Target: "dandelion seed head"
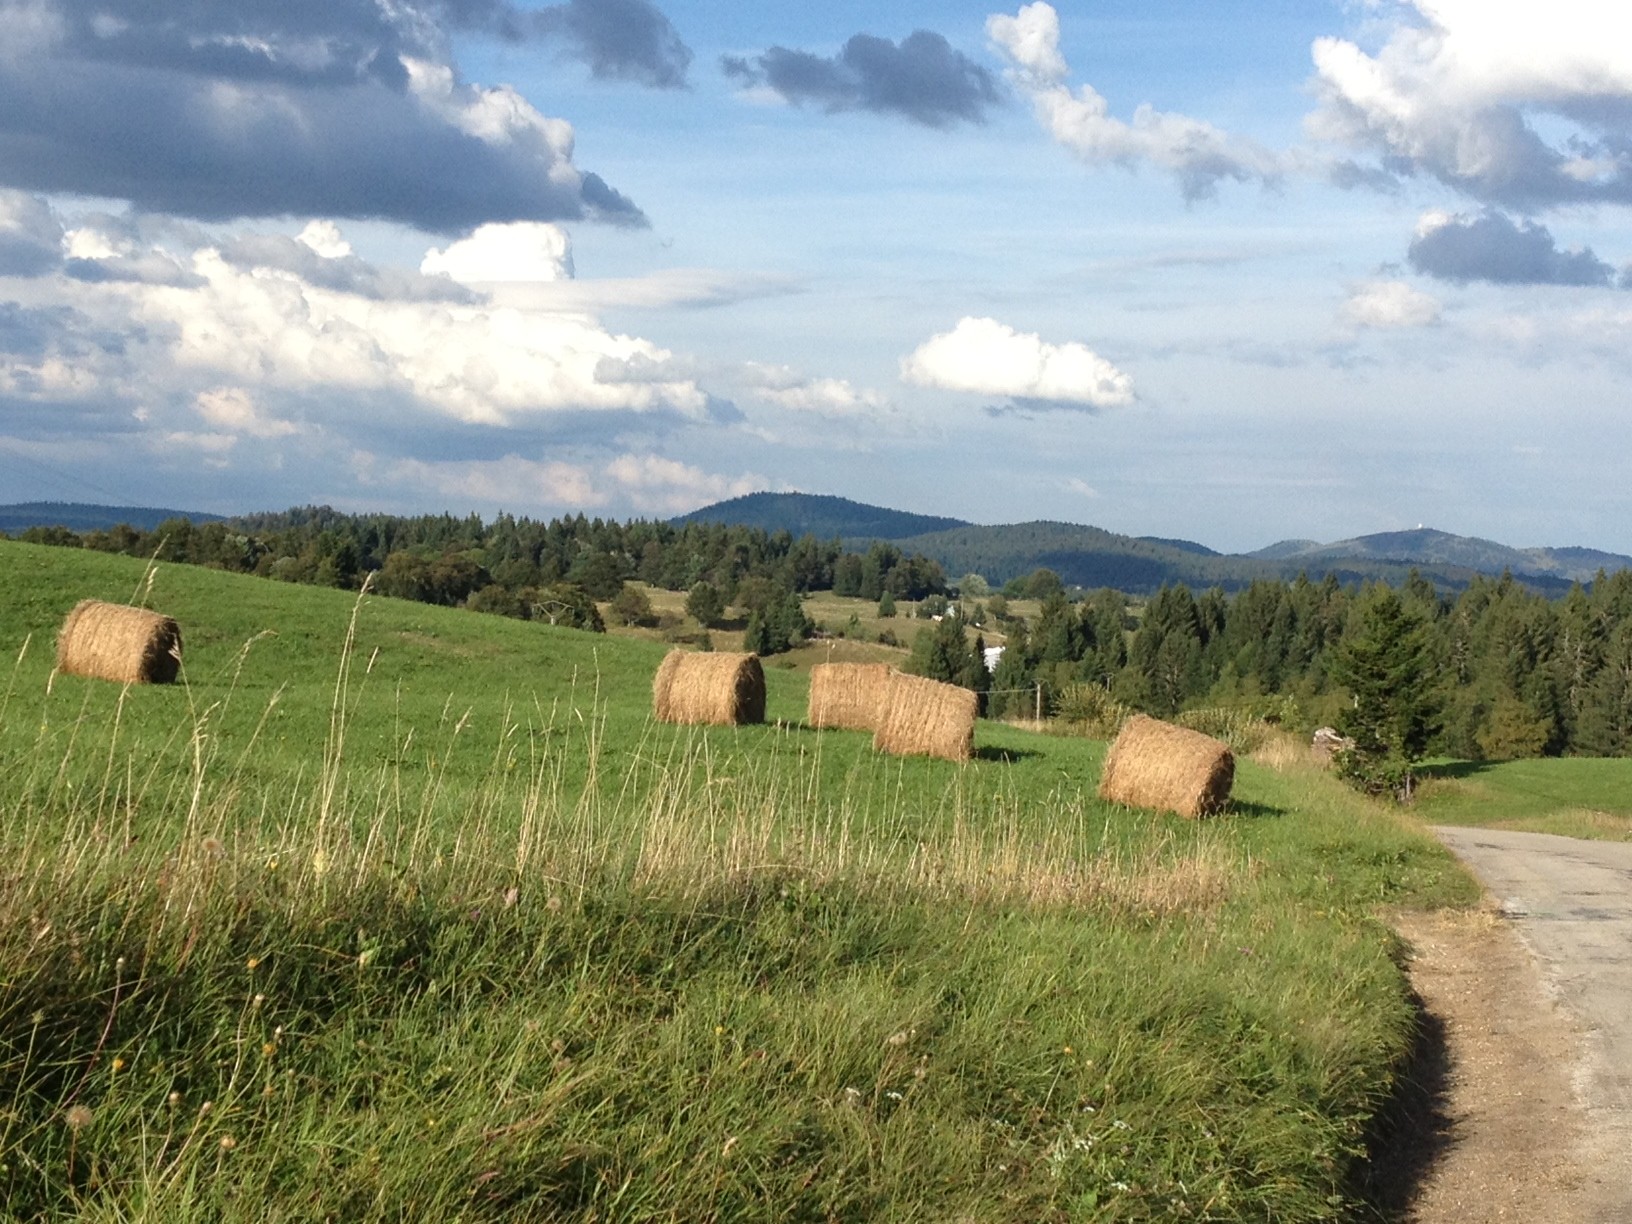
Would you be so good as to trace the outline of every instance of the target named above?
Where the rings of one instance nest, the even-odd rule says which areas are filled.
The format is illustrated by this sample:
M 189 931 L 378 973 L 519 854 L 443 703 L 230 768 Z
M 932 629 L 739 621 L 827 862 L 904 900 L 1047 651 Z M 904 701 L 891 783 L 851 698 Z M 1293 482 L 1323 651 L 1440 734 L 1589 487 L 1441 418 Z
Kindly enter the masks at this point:
M 910 1033 L 906 1030 L 901 1030 L 885 1038 L 884 1043 L 885 1045 L 898 1048 L 904 1046 L 910 1040 Z
M 202 840 L 201 847 L 204 852 L 211 857 L 221 857 L 224 853 L 224 845 L 220 838 L 213 836 L 207 836 Z
M 225 1135 L 220 1138 L 219 1145 L 223 1151 L 229 1151 L 233 1149 L 237 1146 L 237 1140 L 232 1135 Z
M 77 1104 L 68 1108 L 64 1113 L 64 1121 L 71 1131 L 77 1132 L 90 1125 L 94 1120 L 94 1113 L 88 1106 Z
M 213 1111 L 213 1102 L 209 1101 L 205 1101 L 200 1105 L 199 1112 L 200 1117 L 206 1116 Z
M 178 1091 L 173 1091 L 168 1094 L 167 1101 L 167 1105 L 172 1108 L 176 1107 L 180 1103 L 181 1095 Z

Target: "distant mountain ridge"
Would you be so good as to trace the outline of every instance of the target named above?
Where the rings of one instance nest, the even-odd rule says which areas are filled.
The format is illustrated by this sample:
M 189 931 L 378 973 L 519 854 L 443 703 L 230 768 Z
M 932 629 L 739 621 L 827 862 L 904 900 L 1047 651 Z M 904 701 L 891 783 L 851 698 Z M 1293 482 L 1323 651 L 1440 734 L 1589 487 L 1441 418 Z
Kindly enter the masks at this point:
M 1506 571 L 1519 575 L 1562 578 L 1567 581 L 1591 582 L 1598 572 L 1632 567 L 1631 557 L 1580 547 L 1546 548 L 1516 548 L 1480 538 L 1459 536 L 1427 527 L 1411 530 L 1375 534 L 1324 544 L 1308 541 L 1285 541 L 1254 553 L 1253 557 L 1307 562 L 1362 558 L 1426 565 L 1454 565 L 1493 575 Z
M 1108 586 L 1133 593 L 1148 593 L 1171 583 L 1236 590 L 1258 579 L 1291 580 L 1302 574 L 1317 582 L 1330 575 L 1345 583 L 1377 579 L 1399 583 L 1414 569 L 1443 589 L 1464 589 L 1477 575 L 1498 576 L 1505 572 L 1543 593 L 1562 594 L 1575 582 L 1590 583 L 1598 572 L 1632 568 L 1632 557 L 1585 548 L 1518 548 L 1430 529 L 1375 534 L 1327 544 L 1309 540 L 1285 540 L 1250 554 L 1222 554 L 1192 541 L 1123 535 L 1091 526 L 1049 521 L 987 526 L 891 510 L 826 495 L 760 493 L 709 506 L 675 521 L 708 521 L 843 539 L 855 548 L 879 539 L 938 560 L 951 578 L 975 572 L 998 584 L 1042 568 L 1053 569 L 1066 583 L 1087 588 Z M 912 529 L 925 520 L 938 526 Z
M 197 523 L 224 521 L 225 516 L 201 512 L 149 507 L 128 507 L 83 503 L 51 502 L 28 502 L 0 506 L 0 532 L 17 533 L 36 527 L 61 527 L 77 532 L 108 530 L 123 523 L 148 532 L 167 519 L 185 518 Z

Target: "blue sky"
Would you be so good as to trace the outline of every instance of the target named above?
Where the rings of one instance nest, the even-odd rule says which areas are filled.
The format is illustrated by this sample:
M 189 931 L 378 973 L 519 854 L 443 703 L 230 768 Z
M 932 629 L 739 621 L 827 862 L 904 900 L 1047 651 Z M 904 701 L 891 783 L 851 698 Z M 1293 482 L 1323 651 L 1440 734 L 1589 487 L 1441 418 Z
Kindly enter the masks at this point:
M 1422 524 L 1524 544 L 1580 544 L 1632 552 L 1626 399 L 1632 300 L 1632 21 L 1587 0 L 1221 3 L 715 5 L 677 0 L 305 0 L 242 0 L 155 6 L 134 0 L 0 0 L 0 500 L 93 500 L 236 512 L 320 501 L 353 510 L 662 516 L 756 489 L 820 492 L 989 523 L 1049 517 L 1245 550 L 1285 537 L 1335 538 Z

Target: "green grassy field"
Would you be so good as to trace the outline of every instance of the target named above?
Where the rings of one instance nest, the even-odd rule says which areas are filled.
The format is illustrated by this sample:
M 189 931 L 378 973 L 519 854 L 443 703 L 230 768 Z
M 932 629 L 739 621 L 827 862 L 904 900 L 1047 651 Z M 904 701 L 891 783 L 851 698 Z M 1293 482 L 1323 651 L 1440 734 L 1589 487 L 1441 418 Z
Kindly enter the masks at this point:
M 1620 758 L 1574 758 L 1483 762 L 1444 762 L 1429 767 L 1416 806 L 1417 814 L 1428 823 L 1484 826 L 1595 839 L 1626 840 L 1632 837 L 1632 764 Z
M 1 542 L 0 648 L 12 659 L 0 703 L 0 1210 L 15 1218 L 113 1220 L 1318 1220 L 1364 1216 L 1353 1189 L 1368 1130 L 1414 1033 L 1384 906 L 1467 904 L 1472 885 L 1414 825 L 1306 768 L 1241 764 L 1232 813 L 1203 825 L 1102 805 L 1092 796 L 1104 745 L 981 723 L 970 765 L 876 756 L 867 736 L 804 727 L 805 676 L 771 667 L 767 726 L 700 730 L 653 724 L 648 686 L 663 646 L 184 568 Z M 77 598 L 135 595 L 183 623 L 185 685 L 131 690 L 51 673 L 54 629 Z

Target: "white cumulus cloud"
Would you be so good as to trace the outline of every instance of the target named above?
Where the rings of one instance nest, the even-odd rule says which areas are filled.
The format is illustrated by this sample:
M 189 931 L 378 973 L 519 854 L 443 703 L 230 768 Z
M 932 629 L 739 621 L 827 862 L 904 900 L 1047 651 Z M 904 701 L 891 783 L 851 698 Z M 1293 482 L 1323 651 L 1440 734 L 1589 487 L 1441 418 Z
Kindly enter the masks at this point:
M 1111 115 L 1109 101 L 1087 83 L 1073 91 L 1067 83 L 1069 67 L 1059 50 L 1060 29 L 1057 11 L 1040 0 L 1022 7 L 1014 16 L 999 14 L 988 17 L 987 36 L 1012 63 L 1011 81 L 1031 98 L 1041 123 L 1056 141 L 1090 164 L 1118 164 L 1132 168 L 1146 162 L 1175 174 L 1187 199 L 1211 197 L 1222 180 L 1266 182 L 1279 178 L 1282 166 L 1274 153 L 1250 141 L 1234 137 L 1204 121 L 1141 103 L 1128 121 Z
M 626 453 L 606 464 L 605 474 L 634 505 L 643 511 L 672 514 L 689 510 L 710 502 L 770 489 L 772 484 L 765 477 L 752 473 L 731 477 L 707 472 L 697 467 L 655 455 Z
M 949 332 L 933 336 L 901 361 L 901 376 L 907 382 L 927 387 L 1005 397 L 1035 405 L 1101 409 L 1130 404 L 1134 398 L 1132 378 L 1079 342 L 1051 343 L 1032 333 L 1023 333 L 994 319 L 965 317 Z
M 427 253 L 419 269 L 426 275 L 444 274 L 465 285 L 511 282 L 551 282 L 573 278 L 573 268 L 569 237 L 559 226 L 542 222 L 485 223 L 467 237 Z
M 287 269 L 231 263 L 211 246 L 191 254 L 192 286 L 153 286 L 124 299 L 132 315 L 158 337 L 174 337 L 164 359 L 175 373 L 190 372 L 215 384 L 284 392 L 373 392 L 410 398 L 420 410 L 470 424 L 507 427 L 562 410 L 673 411 L 698 418 L 706 409 L 706 396 L 690 378 L 607 379 L 601 370 L 635 364 L 662 370 L 673 354 L 644 339 L 610 333 L 591 317 L 454 302 L 378 298 L 314 283 Z
M 352 473 L 360 484 L 375 490 L 431 491 L 452 505 L 505 509 L 542 506 L 588 509 L 621 504 L 640 514 L 672 515 L 712 502 L 774 487 L 766 477 L 749 472 L 730 477 L 658 455 L 625 452 L 603 461 L 576 462 L 550 458 L 535 459 L 512 453 L 496 459 L 429 460 L 419 458 L 387 459 L 365 449 L 351 454 Z
M 1320 105 L 1307 122 L 1313 136 L 1377 155 L 1382 166 L 1431 175 L 1484 203 L 1531 209 L 1587 200 L 1632 201 L 1632 9 L 1598 0 L 1559 0 L 1546 4 L 1483 0 L 1412 0 L 1392 8 L 1379 48 L 1370 54 L 1353 41 L 1336 37 L 1319 38 L 1312 47 Z
M 248 392 L 238 387 L 217 387 L 199 393 L 195 400 L 195 409 L 203 421 L 234 441 L 241 435 L 264 439 L 289 436 L 303 432 L 299 425 L 289 421 L 272 418 L 263 413 Z
M 1379 329 L 1396 329 L 1430 326 L 1439 322 L 1441 317 L 1441 303 L 1431 295 L 1421 292 L 1405 282 L 1391 280 L 1368 282 L 1355 286 L 1340 312 L 1340 319 L 1352 326 Z
M 790 367 L 747 362 L 742 369 L 742 380 L 748 393 L 765 402 L 789 410 L 836 419 L 861 417 L 870 418 L 890 410 L 891 405 L 885 396 L 868 389 L 857 389 L 848 380 L 831 377 L 807 377 Z

